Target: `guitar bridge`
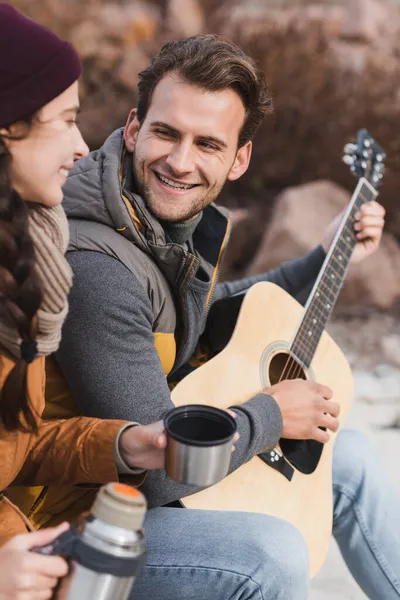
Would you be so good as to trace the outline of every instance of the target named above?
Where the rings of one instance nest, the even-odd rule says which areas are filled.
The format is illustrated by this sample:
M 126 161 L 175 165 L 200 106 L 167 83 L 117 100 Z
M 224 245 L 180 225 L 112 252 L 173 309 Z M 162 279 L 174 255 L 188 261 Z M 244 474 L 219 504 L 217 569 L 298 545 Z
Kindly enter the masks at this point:
M 264 461 L 266 464 L 279 472 L 289 481 L 291 481 L 294 472 L 294 468 L 288 463 L 281 452 L 276 448 L 269 451 L 258 455 L 260 459 Z

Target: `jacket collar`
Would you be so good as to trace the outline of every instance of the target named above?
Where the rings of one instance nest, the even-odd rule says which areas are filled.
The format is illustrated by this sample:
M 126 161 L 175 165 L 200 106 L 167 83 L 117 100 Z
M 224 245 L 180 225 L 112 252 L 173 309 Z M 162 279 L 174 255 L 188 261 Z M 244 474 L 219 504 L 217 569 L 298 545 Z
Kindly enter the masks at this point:
M 64 188 L 64 208 L 69 218 L 91 220 L 110 226 L 143 250 L 153 255 L 157 263 L 161 263 L 172 258 L 181 258 L 184 252 L 181 246 L 166 241 L 165 234 L 162 226 L 147 208 L 142 197 L 135 193 L 132 179 L 131 154 L 126 152 L 123 140 L 123 127 L 112 133 L 102 147 L 76 163 Z M 226 238 L 228 226 L 227 211 L 212 204 L 203 211 L 203 216 L 193 236 L 195 246 L 202 258 L 212 265 L 217 264 L 222 242 Z

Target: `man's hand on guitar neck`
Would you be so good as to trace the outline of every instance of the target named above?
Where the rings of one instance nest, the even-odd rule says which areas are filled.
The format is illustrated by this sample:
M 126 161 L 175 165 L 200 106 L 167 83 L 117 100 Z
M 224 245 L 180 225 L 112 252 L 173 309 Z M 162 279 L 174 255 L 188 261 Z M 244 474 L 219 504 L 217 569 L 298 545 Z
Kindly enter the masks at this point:
M 329 387 L 313 382 L 300 379 L 282 381 L 265 390 L 266 393 L 274 398 L 280 408 L 283 422 L 282 437 L 289 439 L 313 439 L 322 443 L 328 442 L 330 438 L 328 432 L 319 428 L 323 427 L 335 433 L 339 426 L 338 416 L 340 409 L 339 404 L 331 400 L 333 393 Z
M 354 229 L 358 240 L 350 260 L 351 264 L 357 264 L 375 252 L 379 246 L 385 221 L 385 209 L 378 202 L 375 201 L 364 204 L 355 216 Z M 326 231 L 322 246 L 327 253 L 342 219 L 343 212 L 331 222 Z

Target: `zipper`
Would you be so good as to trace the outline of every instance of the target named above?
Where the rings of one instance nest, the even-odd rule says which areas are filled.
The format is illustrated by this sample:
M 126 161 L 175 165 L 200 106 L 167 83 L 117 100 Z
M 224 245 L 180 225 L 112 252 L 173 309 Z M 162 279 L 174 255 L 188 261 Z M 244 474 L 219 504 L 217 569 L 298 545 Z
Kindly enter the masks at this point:
M 185 249 L 184 251 L 184 257 L 182 261 L 182 263 L 177 276 L 178 288 L 179 290 L 180 285 L 180 281 L 183 273 L 185 269 L 188 259 L 189 254 Z
M 182 318 L 181 317 L 182 328 L 181 343 L 174 362 L 174 367 L 179 364 L 182 354 L 187 342 L 188 333 L 188 329 L 185 317 L 187 311 L 186 310 L 185 291 L 191 280 L 189 276 L 193 270 L 194 264 L 200 260 L 195 256 L 186 251 L 184 257 L 178 276 L 178 280 L 182 279 L 178 286 L 178 292 L 180 301 Z M 189 265 L 187 264 L 191 261 Z
M 227 226 L 224 238 L 222 242 L 218 257 L 213 276 L 211 285 L 206 304 L 204 316 L 204 320 L 206 320 L 208 316 L 215 290 L 219 280 L 220 271 L 220 267 L 225 254 L 227 245 L 230 237 L 231 229 L 231 221 L 228 216 L 227 222 Z
M 186 314 L 185 289 L 190 281 L 189 275 L 193 268 L 195 262 L 199 262 L 199 259 L 191 253 L 184 251 L 184 256 L 178 276 L 178 281 L 183 277 L 182 282 L 179 283 L 178 290 L 183 315 Z M 219 279 L 220 266 L 225 253 L 231 230 L 231 221 L 228 217 L 226 231 L 220 249 L 213 275 L 210 290 L 207 298 L 204 316 L 204 320 L 206 320 L 211 306 L 211 302 Z M 175 360 L 174 367 L 178 364 L 180 360 L 187 341 L 187 326 L 183 319 L 182 322 L 182 342 Z M 191 258 L 192 260 L 189 266 L 186 266 Z M 184 275 L 185 269 L 186 271 L 186 275 Z
M 212 299 L 214 295 L 215 290 L 219 280 L 219 268 L 215 275 L 214 282 L 208 298 L 204 314 L 204 321 L 206 321 L 212 304 Z

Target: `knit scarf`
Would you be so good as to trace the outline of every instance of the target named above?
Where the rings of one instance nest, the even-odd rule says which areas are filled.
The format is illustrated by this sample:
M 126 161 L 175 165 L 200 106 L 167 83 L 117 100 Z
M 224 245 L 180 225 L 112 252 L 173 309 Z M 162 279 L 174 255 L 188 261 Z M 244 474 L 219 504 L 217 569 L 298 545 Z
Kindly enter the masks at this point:
M 68 311 L 67 297 L 72 283 L 72 271 L 64 255 L 67 248 L 69 239 L 67 218 L 61 205 L 49 208 L 33 203 L 28 205 L 29 221 L 29 232 L 34 245 L 35 255 L 35 268 L 40 282 L 42 301 L 37 314 L 37 334 L 35 338 L 37 344 L 38 356 L 45 356 L 57 351 L 61 338 L 61 330 Z M 21 339 L 16 329 L 0 319 L 0 345 L 4 347 L 16 358 L 20 358 L 21 354 L 20 349 Z

